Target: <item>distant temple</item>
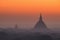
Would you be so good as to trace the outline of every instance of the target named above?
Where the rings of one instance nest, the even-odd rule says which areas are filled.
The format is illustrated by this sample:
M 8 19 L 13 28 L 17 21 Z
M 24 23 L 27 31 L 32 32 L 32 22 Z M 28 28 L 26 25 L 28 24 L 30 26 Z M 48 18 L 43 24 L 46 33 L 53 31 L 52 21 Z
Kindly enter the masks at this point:
M 43 32 L 41 33 L 47 32 L 47 27 L 43 21 L 42 19 L 42 15 L 40 13 L 40 17 L 39 20 L 35 26 L 34 29 L 36 32 Z
M 18 26 L 19 25 L 15 24 L 15 28 L 17 31 L 18 27 Z

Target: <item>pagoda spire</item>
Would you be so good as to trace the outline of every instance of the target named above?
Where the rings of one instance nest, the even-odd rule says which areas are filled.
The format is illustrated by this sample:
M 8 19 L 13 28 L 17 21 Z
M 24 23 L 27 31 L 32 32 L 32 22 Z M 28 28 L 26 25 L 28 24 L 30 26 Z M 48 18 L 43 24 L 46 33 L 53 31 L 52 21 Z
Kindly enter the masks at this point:
M 43 33 L 47 31 L 47 27 L 44 22 L 42 16 L 42 14 L 40 12 L 40 16 L 38 21 L 35 26 L 35 28 L 34 28 L 36 32 L 43 32 Z
M 40 12 L 40 16 L 39 21 L 42 21 L 42 14 Z

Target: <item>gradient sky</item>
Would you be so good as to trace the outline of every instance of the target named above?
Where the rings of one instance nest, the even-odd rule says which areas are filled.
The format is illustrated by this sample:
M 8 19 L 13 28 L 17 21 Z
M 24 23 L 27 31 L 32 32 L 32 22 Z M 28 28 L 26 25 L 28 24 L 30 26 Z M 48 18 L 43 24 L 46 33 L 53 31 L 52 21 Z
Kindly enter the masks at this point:
M 5 25 L 6 26 L 14 24 L 18 23 L 16 24 L 20 24 L 20 26 L 29 26 L 28 29 L 30 26 L 34 26 L 34 25 L 38 20 L 40 13 L 41 12 L 42 13 L 44 22 L 46 23 L 49 28 L 60 28 L 60 0 L 0 0 L 0 25 Z

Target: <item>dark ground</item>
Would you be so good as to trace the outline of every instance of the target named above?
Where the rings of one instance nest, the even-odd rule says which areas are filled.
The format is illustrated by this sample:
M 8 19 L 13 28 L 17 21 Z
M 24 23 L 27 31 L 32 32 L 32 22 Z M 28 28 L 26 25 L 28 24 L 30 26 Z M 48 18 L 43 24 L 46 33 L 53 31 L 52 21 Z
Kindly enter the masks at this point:
M 0 40 L 60 40 L 60 37 L 56 38 L 52 37 L 53 36 L 46 34 L 47 35 L 44 34 L 36 33 L 32 33 L 26 34 L 28 33 L 10 33 L 12 32 L 8 33 L 3 31 L 0 31 Z

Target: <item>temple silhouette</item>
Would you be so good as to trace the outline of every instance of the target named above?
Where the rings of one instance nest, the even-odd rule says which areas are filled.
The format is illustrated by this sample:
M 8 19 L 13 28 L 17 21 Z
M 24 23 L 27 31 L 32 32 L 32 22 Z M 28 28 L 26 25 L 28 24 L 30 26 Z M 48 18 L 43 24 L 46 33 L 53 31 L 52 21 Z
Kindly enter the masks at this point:
M 15 30 L 17 30 L 18 29 L 18 25 L 16 23 L 15 25 Z
M 34 29 L 36 32 L 40 32 L 43 33 L 47 32 L 48 29 L 42 18 L 42 14 L 40 14 L 39 20 L 35 26 Z

